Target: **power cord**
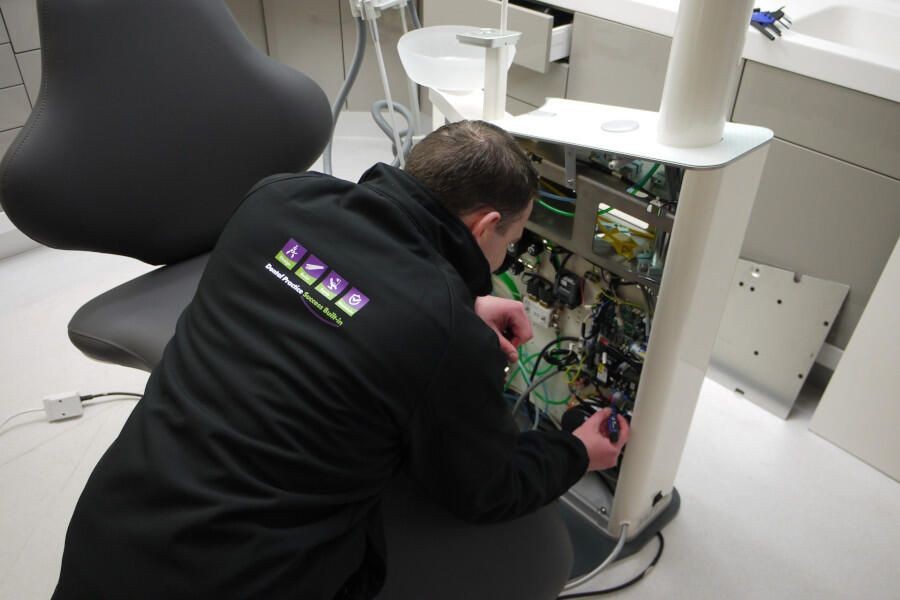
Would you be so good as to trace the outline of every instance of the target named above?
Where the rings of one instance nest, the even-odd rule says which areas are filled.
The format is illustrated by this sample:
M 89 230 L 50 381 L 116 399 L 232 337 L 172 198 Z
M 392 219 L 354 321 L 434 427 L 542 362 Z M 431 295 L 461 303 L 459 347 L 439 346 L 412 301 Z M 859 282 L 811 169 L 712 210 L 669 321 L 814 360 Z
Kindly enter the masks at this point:
M 48 422 L 53 422 L 81 417 L 86 407 L 108 402 L 124 400 L 140 400 L 144 395 L 130 392 L 108 392 L 84 395 L 77 392 L 69 392 L 47 397 L 43 399 L 44 408 L 25 410 L 7 417 L 0 425 L 0 435 L 5 434 L 4 427 L 16 418 L 29 414 L 44 413 Z
M 642 580 L 658 563 L 663 553 L 665 545 L 665 541 L 661 532 L 657 532 L 656 536 L 659 541 L 658 549 L 654 557 L 648 566 L 639 574 L 626 582 L 619 585 L 594 591 L 559 595 L 556 600 L 567 600 L 579 598 L 591 598 L 597 596 L 611 594 L 628 588 Z

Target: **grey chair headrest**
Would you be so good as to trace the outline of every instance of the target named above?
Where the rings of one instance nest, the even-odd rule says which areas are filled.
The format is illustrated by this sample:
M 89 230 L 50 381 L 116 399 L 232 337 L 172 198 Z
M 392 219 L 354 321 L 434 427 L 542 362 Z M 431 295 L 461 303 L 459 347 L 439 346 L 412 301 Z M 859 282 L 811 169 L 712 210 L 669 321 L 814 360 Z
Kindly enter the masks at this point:
M 0 203 L 12 221 L 27 235 L 48 246 L 128 255 L 155 265 L 176 262 L 211 249 L 225 223 L 251 186 L 266 175 L 307 169 L 324 148 L 332 129 L 330 105 L 323 91 L 309 78 L 267 57 L 250 44 L 221 0 L 38 0 L 43 67 L 42 85 L 33 113 L 0 165 Z

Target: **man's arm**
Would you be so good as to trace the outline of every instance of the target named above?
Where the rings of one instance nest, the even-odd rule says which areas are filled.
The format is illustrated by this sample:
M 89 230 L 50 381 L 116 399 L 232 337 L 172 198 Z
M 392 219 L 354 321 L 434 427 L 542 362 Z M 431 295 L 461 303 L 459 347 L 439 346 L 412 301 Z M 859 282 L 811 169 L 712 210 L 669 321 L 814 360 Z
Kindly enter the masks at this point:
M 503 370 L 506 365 L 504 354 L 498 351 L 493 333 L 482 324 L 473 313 L 455 315 L 450 328 L 451 336 L 445 357 L 430 387 L 419 401 L 408 430 L 408 452 L 411 475 L 440 503 L 465 520 L 476 522 L 491 522 L 511 519 L 530 513 L 560 496 L 588 470 L 589 459 L 585 444 L 574 435 L 564 432 L 518 432 L 510 414 L 510 409 L 503 397 Z

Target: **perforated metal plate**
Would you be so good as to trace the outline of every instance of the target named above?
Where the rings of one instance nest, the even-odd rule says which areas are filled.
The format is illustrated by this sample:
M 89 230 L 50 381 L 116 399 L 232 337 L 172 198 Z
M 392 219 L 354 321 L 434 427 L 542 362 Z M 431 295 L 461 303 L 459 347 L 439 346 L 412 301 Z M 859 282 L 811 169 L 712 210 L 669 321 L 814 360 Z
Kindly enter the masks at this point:
M 774 267 L 739 259 L 727 304 L 712 357 L 709 375 L 718 382 L 734 389 L 758 405 L 782 418 L 787 417 L 838 312 L 849 290 L 847 285 L 798 274 Z

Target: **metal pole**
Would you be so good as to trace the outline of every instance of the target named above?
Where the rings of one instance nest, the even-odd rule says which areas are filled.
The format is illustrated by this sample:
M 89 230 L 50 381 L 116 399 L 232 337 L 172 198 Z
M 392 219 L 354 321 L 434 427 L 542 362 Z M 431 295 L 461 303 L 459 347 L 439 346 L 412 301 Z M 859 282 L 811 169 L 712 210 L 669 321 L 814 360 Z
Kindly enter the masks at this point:
M 625 453 L 610 518 L 609 533 L 617 537 L 622 524 L 629 524 L 628 537 L 637 536 L 667 506 L 719 325 L 767 153 L 763 146 L 724 168 L 685 173 L 632 423 L 633 433 Z M 660 112 L 658 139 L 665 144 L 678 147 L 702 147 L 720 142 L 753 6 L 752 0 L 681 0 Z

